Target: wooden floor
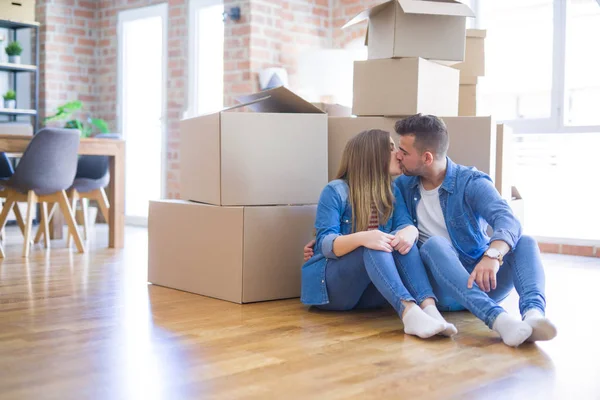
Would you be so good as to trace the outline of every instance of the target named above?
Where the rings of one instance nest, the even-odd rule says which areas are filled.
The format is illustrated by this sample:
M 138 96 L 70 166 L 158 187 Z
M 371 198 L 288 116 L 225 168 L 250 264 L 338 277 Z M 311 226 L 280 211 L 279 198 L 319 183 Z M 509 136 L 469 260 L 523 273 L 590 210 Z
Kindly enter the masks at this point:
M 546 257 L 548 314 L 559 327 L 559 336 L 553 341 L 514 349 L 504 346 L 495 334 L 468 313 L 457 313 L 447 316 L 461 332 L 453 339 L 421 340 L 403 335 L 401 322 L 390 310 L 340 313 L 309 311 L 295 299 L 242 306 L 146 284 L 147 251 L 145 229 L 127 228 L 125 250 L 105 249 L 105 231 L 97 232 L 98 242 L 92 238 L 89 253 L 82 255 L 65 250 L 63 241 L 54 242 L 50 255 L 36 245 L 28 261 L 21 258 L 19 231 L 8 229 L 7 257 L 0 265 L 0 399 L 318 399 L 375 398 L 430 399 L 487 398 L 512 399 L 600 399 L 600 313 L 596 307 L 600 272 L 600 260 L 555 255 Z M 518 312 L 514 295 L 505 304 L 512 313 Z

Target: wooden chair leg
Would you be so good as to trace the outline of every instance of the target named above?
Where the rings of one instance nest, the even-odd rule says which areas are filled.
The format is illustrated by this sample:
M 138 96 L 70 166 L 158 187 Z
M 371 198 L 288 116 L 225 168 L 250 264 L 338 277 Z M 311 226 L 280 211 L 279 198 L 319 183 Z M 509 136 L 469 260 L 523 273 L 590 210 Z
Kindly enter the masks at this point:
M 23 251 L 23 257 L 28 257 L 30 249 L 31 237 L 32 225 L 34 213 L 35 206 L 37 202 L 37 197 L 34 191 L 28 191 L 27 202 L 28 203 L 27 210 L 27 215 L 25 223 L 25 229 Z
M 71 208 L 65 191 L 57 193 L 58 199 L 59 204 L 64 215 L 70 234 L 74 237 L 76 246 L 80 253 L 84 253 L 85 249 L 78 231 L 75 221 L 73 212 Z
M 81 198 L 82 209 L 83 217 L 83 240 L 87 241 L 88 237 L 88 230 L 89 226 L 88 215 L 88 199 L 86 198 Z
M 13 207 L 16 221 L 23 235 L 25 235 L 25 224 L 19 206 L 17 202 L 15 202 Z
M 41 219 L 40 226 L 43 230 L 44 236 L 44 243 L 46 249 L 50 248 L 50 242 L 49 223 L 48 210 L 47 203 L 43 201 L 42 206 L 42 214 Z
M 0 213 L 0 230 L 3 230 L 5 226 L 8 215 L 14 204 L 14 200 L 7 198 L 4 204 Z M 0 246 L 0 256 L 1 258 L 5 258 L 5 254 L 2 248 L 2 246 Z
M 50 204 L 52 205 L 48 214 L 47 220 L 47 225 L 51 227 L 51 222 L 52 218 L 58 207 L 58 203 L 53 203 L 49 202 L 46 204 Z M 40 224 L 37 231 L 34 241 L 34 243 L 38 244 L 44 234 L 45 230 L 44 225 Z M 50 237 L 47 239 L 50 240 Z
M 71 203 L 71 208 L 74 216 L 76 212 L 77 202 L 79 200 L 79 196 L 77 191 L 73 189 L 73 190 L 69 191 L 69 195 L 68 196 Z M 68 229 L 67 234 L 67 248 L 71 248 L 72 246 L 72 235 L 71 237 L 70 232 Z
M 101 188 L 95 191 L 93 196 L 94 198 L 97 202 L 101 212 L 105 220 L 110 227 L 109 211 L 109 207 L 110 207 L 105 190 L 103 189 L 105 188 Z

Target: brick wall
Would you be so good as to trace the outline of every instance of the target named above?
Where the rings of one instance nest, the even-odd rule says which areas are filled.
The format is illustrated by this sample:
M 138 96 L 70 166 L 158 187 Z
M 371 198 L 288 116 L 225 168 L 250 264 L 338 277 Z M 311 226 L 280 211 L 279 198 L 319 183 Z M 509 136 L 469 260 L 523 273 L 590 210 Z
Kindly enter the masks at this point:
M 51 1 L 38 1 L 36 5 L 36 18 L 41 23 L 40 32 L 40 100 L 39 108 L 42 117 L 54 113 L 57 106 L 68 101 L 79 99 L 84 102 L 85 110 L 91 112 L 97 111 L 99 97 L 97 88 L 98 72 L 96 61 L 98 32 L 97 11 L 97 2 L 81 0 L 55 0 Z

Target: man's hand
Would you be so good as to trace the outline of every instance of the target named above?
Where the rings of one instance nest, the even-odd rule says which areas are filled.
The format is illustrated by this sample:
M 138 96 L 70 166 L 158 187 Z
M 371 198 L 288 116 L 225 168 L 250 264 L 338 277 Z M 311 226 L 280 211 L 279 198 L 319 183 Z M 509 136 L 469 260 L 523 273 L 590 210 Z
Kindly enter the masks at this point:
M 394 238 L 391 243 L 392 247 L 403 255 L 407 254 L 411 249 L 415 242 L 418 236 L 418 229 L 414 226 L 409 226 L 404 228 L 396 233 Z
M 474 269 L 469 278 L 467 286 L 470 290 L 473 286 L 473 282 L 476 282 L 480 289 L 487 292 L 496 288 L 496 275 L 500 266 L 498 260 L 484 256 Z
M 314 254 L 314 252 L 313 248 L 316 242 L 313 238 L 304 248 L 304 262 L 308 261 Z

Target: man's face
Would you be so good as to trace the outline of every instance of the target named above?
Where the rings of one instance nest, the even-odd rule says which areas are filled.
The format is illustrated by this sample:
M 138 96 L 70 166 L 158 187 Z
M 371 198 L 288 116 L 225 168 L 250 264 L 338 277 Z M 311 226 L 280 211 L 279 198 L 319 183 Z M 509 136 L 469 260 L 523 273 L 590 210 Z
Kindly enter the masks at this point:
M 414 146 L 415 137 L 412 135 L 402 135 L 399 140 L 399 150 L 397 153 L 397 157 L 400 162 L 403 173 L 409 176 L 420 176 L 423 174 L 425 167 L 423 156 Z

